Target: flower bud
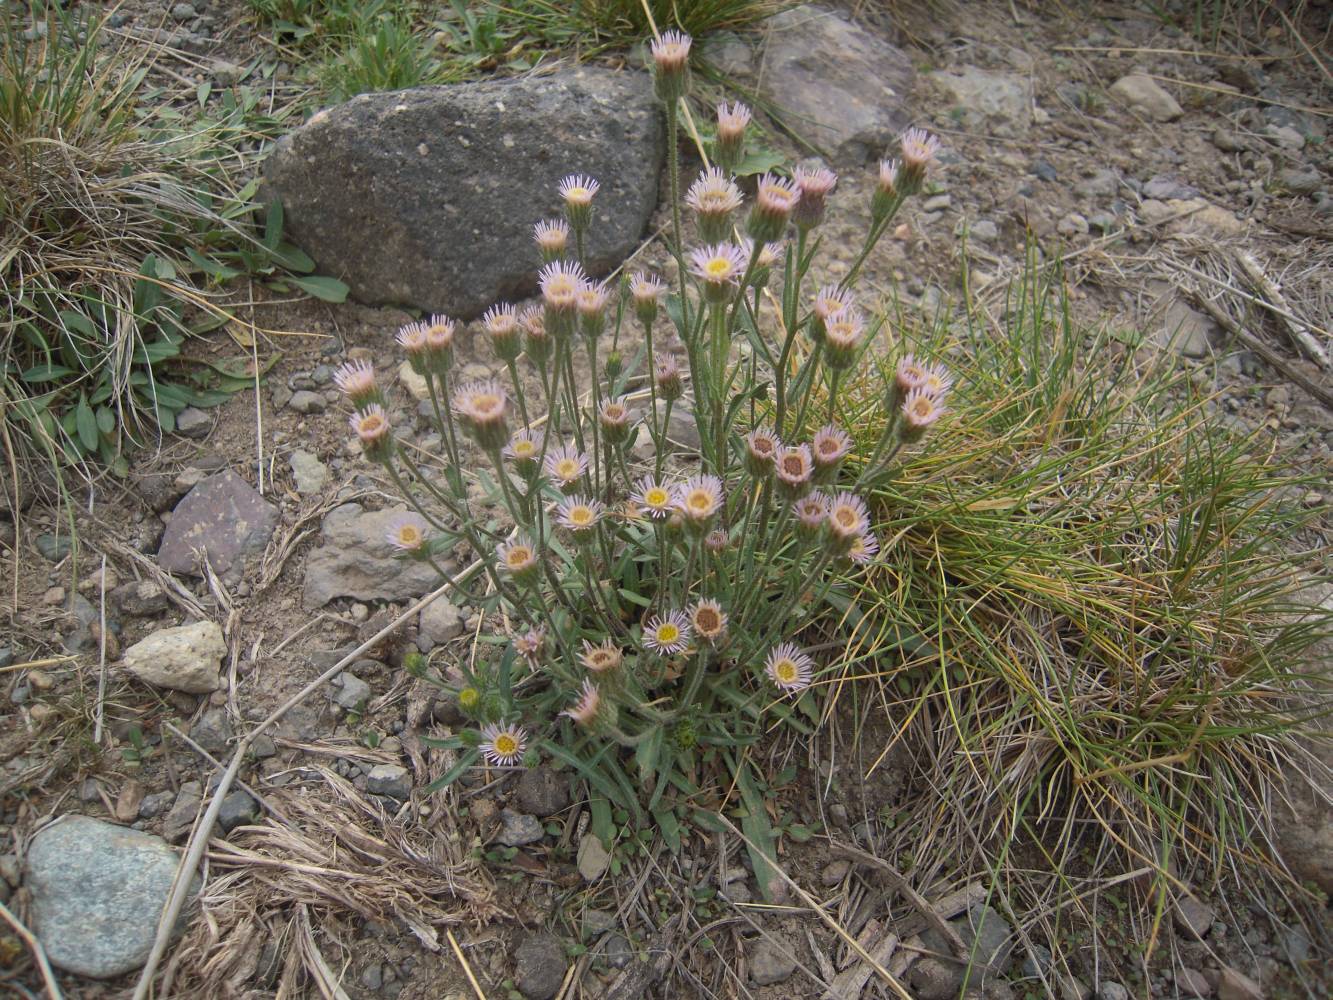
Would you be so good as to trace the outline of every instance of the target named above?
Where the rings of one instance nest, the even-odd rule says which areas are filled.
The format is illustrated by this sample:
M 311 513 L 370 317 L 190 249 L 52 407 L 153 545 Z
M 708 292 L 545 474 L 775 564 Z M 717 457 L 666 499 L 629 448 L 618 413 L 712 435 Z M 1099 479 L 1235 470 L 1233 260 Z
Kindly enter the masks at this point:
M 798 228 L 807 231 L 822 224 L 826 211 L 826 198 L 836 185 L 837 179 L 836 173 L 824 168 L 809 169 L 798 167 L 793 173 L 793 179 L 799 191 L 799 198 L 791 219 Z
M 724 101 L 717 106 L 717 139 L 715 149 L 715 159 L 722 171 L 729 174 L 734 172 L 744 156 L 744 140 L 746 128 L 751 120 L 751 110 L 739 101 L 729 107 Z
M 674 356 L 667 354 L 656 354 L 654 362 L 654 376 L 657 394 L 665 401 L 673 401 L 679 399 L 683 393 L 683 384 L 679 365 Z
M 512 364 L 523 350 L 522 333 L 517 314 L 511 305 L 496 305 L 483 314 L 482 322 L 484 329 L 497 356 L 508 364 Z
M 662 297 L 665 292 L 665 285 L 657 278 L 638 273 L 631 279 L 630 290 L 636 316 L 645 327 L 650 327 L 655 320 Z
M 792 213 L 800 199 L 800 193 L 794 182 L 766 173 L 759 181 L 754 203 L 747 221 L 747 234 L 755 240 L 766 243 L 781 239 Z
M 656 94 L 667 106 L 672 106 L 687 93 L 689 85 L 689 73 L 688 60 L 692 39 L 687 35 L 675 29 L 664 32 L 650 44 L 654 65 L 653 69 Z

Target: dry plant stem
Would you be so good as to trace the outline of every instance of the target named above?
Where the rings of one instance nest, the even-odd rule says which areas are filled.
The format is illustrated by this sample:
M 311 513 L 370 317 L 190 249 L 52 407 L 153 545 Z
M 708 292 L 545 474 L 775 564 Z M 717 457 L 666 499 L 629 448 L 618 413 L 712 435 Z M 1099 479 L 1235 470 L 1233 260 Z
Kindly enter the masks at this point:
M 1333 391 L 1314 381 L 1294 367 L 1263 340 L 1245 330 L 1213 301 L 1197 290 L 1190 290 L 1190 297 L 1230 334 L 1293 382 L 1327 407 L 1333 408 Z
M 223 800 L 236 780 L 240 767 L 254 739 L 278 721 L 292 708 L 299 704 L 369 650 L 393 633 L 397 628 L 457 585 L 456 578 L 450 578 L 417 602 L 295 694 L 240 740 L 205 812 L 193 831 L 169 898 L 159 920 L 153 946 L 131 999 L 145 1000 L 151 988 L 153 977 L 169 942 L 172 929 L 184 905 L 190 882 L 189 873 L 197 868 L 217 819 Z M 458 576 L 467 576 L 482 564 L 479 560 Z
M 1328 370 L 1330 366 L 1328 353 L 1312 334 L 1308 325 L 1298 319 L 1276 284 L 1266 274 L 1252 255 L 1239 250 L 1235 255 L 1235 259 L 1264 300 L 1259 303 L 1280 318 L 1294 345 L 1322 368 Z
M 106 627 L 106 557 L 103 553 L 101 561 L 99 616 L 100 625 L 99 644 L 99 672 L 93 741 L 95 746 L 100 746 L 103 726 L 107 670 Z
M 31 950 L 40 970 L 49 1000 L 64 1000 L 40 942 L 17 918 L 4 903 L 0 901 L 0 915 Z
M 446 928 L 446 938 L 478 1000 L 486 1000 L 485 995 L 452 931 Z
M 855 863 L 872 868 L 884 876 L 894 887 L 900 891 L 937 932 L 942 935 L 958 958 L 966 958 L 969 950 L 956 931 L 923 896 L 916 891 L 902 874 L 889 864 L 876 856 L 847 845 L 835 844 L 832 849 Z
M 880 978 L 889 989 L 901 1000 L 914 1000 L 911 993 L 869 952 L 831 916 L 827 912 L 824 906 L 807 892 L 778 865 L 770 864 L 772 871 L 792 890 L 801 898 L 802 902 L 820 917 Z M 755 845 L 721 812 L 711 814 L 752 851 Z

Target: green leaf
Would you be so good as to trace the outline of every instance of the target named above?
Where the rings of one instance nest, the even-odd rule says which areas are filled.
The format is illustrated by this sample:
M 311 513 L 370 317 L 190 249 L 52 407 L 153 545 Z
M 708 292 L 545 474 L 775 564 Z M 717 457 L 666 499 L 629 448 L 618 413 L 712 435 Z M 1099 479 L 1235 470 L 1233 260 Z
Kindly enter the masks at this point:
M 644 607 L 650 607 L 653 602 L 649 599 L 644 597 L 632 591 L 622 588 L 617 591 L 623 598 L 631 603 Z
M 228 267 L 201 254 L 192 248 L 187 248 L 186 252 L 187 258 L 204 273 L 221 281 L 227 281 L 240 276 L 243 272 L 237 269 Z M 225 317 L 218 319 L 218 325 L 225 321 Z
M 95 450 L 98 444 L 99 435 L 96 418 L 88 402 L 85 394 L 81 394 L 75 410 L 76 427 L 80 442 L 85 450 L 90 451 Z
M 761 894 L 766 901 L 772 901 L 774 884 L 778 879 L 774 844 L 775 836 L 765 808 L 765 803 L 755 784 L 748 762 L 742 762 L 736 770 L 737 783 L 745 808 L 745 814 L 741 819 L 741 828 L 748 842 L 747 849 Z
M 108 407 L 100 406 L 95 413 L 97 425 L 100 432 L 105 435 L 109 435 L 113 433 L 116 425 L 114 413 Z
M 276 262 L 288 270 L 305 273 L 313 271 L 316 263 L 303 251 L 290 243 L 282 242 L 274 251 L 273 255 Z
M 435 749 L 446 750 L 452 750 L 461 749 L 464 745 L 463 741 L 459 737 L 455 736 L 444 738 L 420 736 L 419 738 L 422 743 L 428 747 Z
M 748 150 L 740 162 L 736 166 L 733 171 L 737 176 L 748 176 L 772 171 L 784 163 L 784 157 L 779 153 L 773 150 L 761 147 Z
M 280 242 L 284 223 L 284 213 L 280 199 L 275 199 L 268 204 L 264 231 L 263 244 L 271 253 L 276 250 Z
M 590 827 L 594 835 L 602 842 L 603 846 L 609 850 L 615 839 L 615 825 L 610 804 L 604 797 L 591 797 L 589 804 L 591 815 Z
M 608 756 L 609 743 L 591 764 L 552 740 L 543 740 L 537 745 L 551 757 L 572 767 L 599 793 L 620 806 L 627 807 L 633 812 L 636 823 L 642 822 L 643 816 L 632 786 L 619 771 L 614 759 Z M 628 787 L 628 794 L 609 779 L 594 763 L 603 759 L 607 768 Z
M 315 298 L 332 303 L 341 303 L 345 301 L 349 292 L 348 286 L 338 279 L 326 276 L 293 276 L 288 279 L 291 283 Z
M 787 828 L 787 835 L 796 842 L 801 843 L 808 842 L 814 835 L 814 831 L 802 824 L 794 823 Z
M 211 82 L 204 81 L 196 86 L 196 98 L 201 108 L 204 106 L 211 92 L 212 88 Z
M 682 846 L 680 824 L 673 808 L 663 807 L 652 811 L 655 820 L 664 840 L 673 854 L 679 854 Z
M 81 313 L 71 310 L 60 310 L 59 318 L 66 329 L 74 331 L 92 339 L 97 336 L 97 331 L 93 322 L 86 316 Z
M 76 373 L 75 369 L 63 366 L 50 364 L 42 364 L 28 369 L 20 375 L 20 379 L 28 384 L 60 380 Z

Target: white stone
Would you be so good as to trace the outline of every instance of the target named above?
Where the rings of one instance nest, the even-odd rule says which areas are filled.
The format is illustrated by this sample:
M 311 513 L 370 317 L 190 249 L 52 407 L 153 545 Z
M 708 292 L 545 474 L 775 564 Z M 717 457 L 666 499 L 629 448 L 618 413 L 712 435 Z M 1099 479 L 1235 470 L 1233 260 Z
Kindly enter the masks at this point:
M 227 652 L 221 628 L 213 621 L 202 621 L 194 624 L 158 630 L 127 649 L 124 655 L 125 668 L 138 679 L 150 684 L 194 694 L 205 694 L 218 689 L 220 661 Z
M 1183 115 L 1183 110 L 1174 98 L 1150 77 L 1143 74 L 1131 74 L 1122 78 L 1110 87 L 1110 93 L 1152 119 L 1162 122 L 1171 121 Z

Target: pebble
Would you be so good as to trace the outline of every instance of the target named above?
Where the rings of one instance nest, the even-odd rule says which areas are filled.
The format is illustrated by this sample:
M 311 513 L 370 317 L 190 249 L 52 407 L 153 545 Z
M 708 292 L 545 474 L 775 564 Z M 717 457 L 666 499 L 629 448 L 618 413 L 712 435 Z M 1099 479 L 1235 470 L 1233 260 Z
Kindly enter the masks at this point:
M 1242 139 L 1234 132 L 1219 128 L 1214 131 L 1211 138 L 1214 146 L 1223 152 L 1240 152 L 1246 148 Z
M 607 934 L 601 945 L 601 953 L 607 964 L 614 968 L 620 969 L 626 967 L 634 958 L 634 951 L 629 941 L 620 933 Z
M 42 533 L 37 536 L 34 541 L 39 553 L 49 562 L 57 562 L 64 558 L 70 552 L 71 542 L 68 536 L 59 536 L 48 533 Z
M 1263 992 L 1259 984 L 1247 976 L 1230 967 L 1224 967 L 1217 985 L 1217 993 L 1219 1000 L 1263 1000 Z
M 1058 171 L 1054 166 L 1044 159 L 1035 159 L 1031 164 L 1028 171 L 1040 180 L 1047 182 L 1054 182 L 1058 180 Z
M 388 796 L 399 801 L 406 801 L 411 795 L 411 780 L 407 768 L 393 764 L 380 764 L 371 768 L 367 775 L 366 789 L 369 793 Z
M 320 493 L 327 484 L 330 476 L 329 470 L 314 453 L 298 449 L 291 454 L 289 460 L 297 493 L 302 496 L 308 496 Z
M 756 941 L 748 956 L 750 976 L 753 982 L 760 987 L 785 981 L 794 973 L 797 965 L 794 946 L 789 938 L 782 933 L 770 932 Z
M 1153 120 L 1164 122 L 1173 120 L 1183 115 L 1183 110 L 1173 97 L 1149 76 L 1142 74 L 1130 74 L 1116 81 L 1109 89 L 1110 93 Z
M 212 419 L 205 411 L 192 406 L 183 408 L 176 416 L 175 423 L 177 433 L 191 439 L 200 439 L 206 437 L 212 426 Z
M 515 796 L 518 807 L 524 812 L 540 817 L 548 817 L 567 809 L 570 803 L 569 781 L 549 767 L 537 767 L 524 772 L 519 780 Z
M 154 819 L 170 807 L 175 797 L 171 791 L 166 790 L 146 795 L 139 805 L 138 813 L 139 819 Z
M 825 866 L 821 873 L 821 881 L 824 886 L 832 888 L 840 884 L 847 875 L 850 869 L 850 863 L 844 859 L 837 859 Z
M 62 605 L 66 597 L 66 591 L 64 587 L 58 586 L 54 586 L 49 588 L 44 592 L 42 600 L 43 605 L 53 607 Z
M 1204 998 L 1212 996 L 1214 988 L 1203 973 L 1197 970 L 1186 967 L 1178 970 L 1175 976 L 1175 984 L 1182 997 L 1188 997 Z
M 380 990 L 383 984 L 383 973 L 381 963 L 373 963 L 364 969 L 359 979 L 362 986 L 369 990 L 374 991 Z
M 253 823 L 259 816 L 259 804 L 244 790 L 238 790 L 230 793 L 223 799 L 217 817 L 218 823 L 226 833 L 243 824 Z
M 951 196 L 946 193 L 941 193 L 925 199 L 921 206 L 922 211 L 927 212 L 936 212 L 948 209 L 951 205 Z
M 171 15 L 173 19 L 179 22 L 184 22 L 192 19 L 197 16 L 197 12 L 193 4 L 181 2 L 172 6 L 171 11 Z
M 287 403 L 288 408 L 302 414 L 314 414 L 322 412 L 327 408 L 327 402 L 322 395 L 312 391 L 302 389 L 293 393 Z
M 612 858 L 611 854 L 607 851 L 598 837 L 589 832 L 581 839 L 577 854 L 577 866 L 581 877 L 588 883 L 595 882 L 603 876 L 609 868 Z
M 563 983 L 567 967 L 567 961 L 563 944 L 559 938 L 547 933 L 536 933 L 528 936 L 520 943 L 515 951 L 515 984 L 522 995 L 530 1000 L 551 1000 Z
M 495 839 L 504 846 L 517 847 L 537 842 L 543 838 L 544 832 L 541 822 L 534 815 L 519 813 L 507 808 L 500 811 L 501 829 Z
M 1130 1000 L 1130 992 L 1125 986 L 1117 982 L 1104 982 L 1099 985 L 1097 993 L 1099 1000 Z
M 369 684 L 349 672 L 345 672 L 339 675 L 339 688 L 334 696 L 334 701 L 340 706 L 350 711 L 364 705 L 372 694 Z
M 1279 126 L 1275 125 L 1268 128 L 1267 132 L 1268 136 L 1275 140 L 1282 148 L 1295 152 L 1301 151 L 1306 144 L 1305 136 L 1298 130 L 1289 126 Z
M 1175 922 L 1179 929 L 1197 938 L 1202 938 L 1210 932 L 1215 916 L 1215 910 L 1191 894 L 1187 894 L 1177 900 L 1174 912 Z
M 1090 227 L 1087 219 L 1079 213 L 1068 213 L 1057 223 L 1057 232 L 1065 236 L 1084 235 L 1089 232 Z
M 1285 168 L 1278 173 L 1278 181 L 1293 194 L 1312 194 L 1318 190 L 1322 183 L 1322 178 L 1319 172 L 1312 168 Z

